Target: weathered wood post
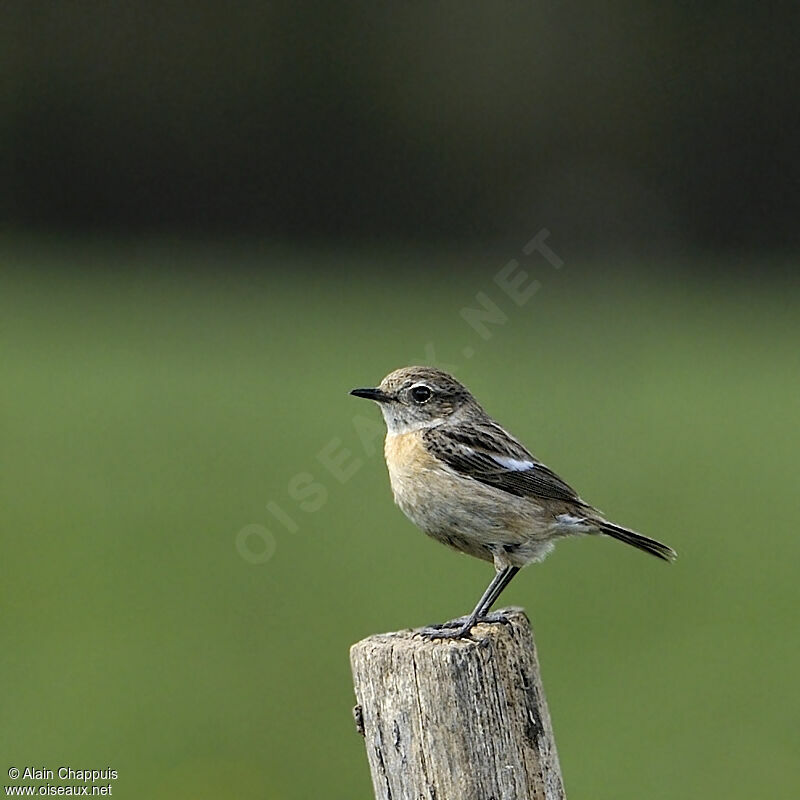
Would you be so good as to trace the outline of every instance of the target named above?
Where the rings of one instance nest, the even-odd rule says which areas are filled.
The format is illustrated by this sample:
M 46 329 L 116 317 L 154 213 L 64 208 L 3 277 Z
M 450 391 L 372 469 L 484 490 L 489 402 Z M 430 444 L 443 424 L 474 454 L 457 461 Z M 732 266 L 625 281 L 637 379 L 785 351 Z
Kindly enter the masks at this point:
M 354 711 L 358 728 L 364 734 L 376 800 L 563 800 L 565 794 L 530 623 L 522 609 L 506 609 L 511 624 L 481 624 L 472 631 L 473 640 L 426 641 L 410 630 L 368 637 L 351 647 L 351 661 L 357 704 Z

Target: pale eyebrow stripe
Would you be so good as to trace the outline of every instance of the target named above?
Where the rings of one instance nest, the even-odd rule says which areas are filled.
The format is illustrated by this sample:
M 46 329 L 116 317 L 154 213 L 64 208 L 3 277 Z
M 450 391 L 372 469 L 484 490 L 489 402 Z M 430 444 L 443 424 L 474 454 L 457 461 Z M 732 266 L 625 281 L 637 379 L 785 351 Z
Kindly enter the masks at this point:
M 532 469 L 536 465 L 531 461 L 514 459 L 506 456 L 498 455 L 492 455 L 491 458 L 500 465 L 512 471 L 526 471 Z

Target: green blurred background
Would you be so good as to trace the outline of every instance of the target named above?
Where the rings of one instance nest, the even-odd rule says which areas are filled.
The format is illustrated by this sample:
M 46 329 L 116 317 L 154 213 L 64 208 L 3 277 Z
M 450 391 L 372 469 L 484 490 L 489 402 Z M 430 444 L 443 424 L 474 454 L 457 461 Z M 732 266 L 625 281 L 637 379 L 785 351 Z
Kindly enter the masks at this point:
M 794 797 L 797 786 L 798 563 L 797 496 L 798 297 L 749 281 L 697 284 L 598 277 L 582 262 L 540 271 L 542 287 L 524 308 L 515 308 L 492 284 L 496 263 L 445 282 L 435 273 L 405 274 L 405 257 L 370 258 L 358 282 L 309 269 L 328 254 L 152 246 L 134 251 L 92 248 L 91 260 L 127 264 L 125 274 L 62 269 L 85 261 L 87 248 L 25 244 L 12 250 L 4 277 L 2 653 L 2 753 L 8 764 L 110 765 L 121 772 L 115 794 L 124 797 L 369 797 L 363 742 L 353 730 L 347 646 L 370 633 L 426 623 L 467 612 L 490 577 L 490 568 L 428 541 L 393 507 L 384 466 L 369 426 L 380 413 L 346 394 L 351 386 L 376 383 L 390 368 L 431 357 L 455 367 L 490 411 L 611 516 L 670 542 L 681 554 L 673 567 L 606 539 L 564 542 L 546 563 L 523 572 L 503 599 L 527 607 L 534 623 L 568 791 L 574 797 L 685 797 Z M 458 315 L 480 290 L 495 298 L 510 318 L 485 342 Z M 352 452 L 344 464 L 355 473 L 341 484 L 317 458 L 324 449 Z M 245 260 L 274 267 L 274 271 L 225 274 L 221 267 Z M 298 501 L 309 472 L 325 491 Z M 276 502 L 298 528 L 291 533 L 267 508 Z M 270 531 L 250 535 L 237 549 L 237 532 L 254 523 Z M 412 257 L 447 264 L 441 253 Z
M 438 621 L 470 610 L 492 570 L 429 541 L 393 506 L 381 452 L 379 411 L 346 393 L 406 363 L 434 363 L 454 371 L 497 418 L 610 517 L 668 542 L 681 554 L 673 567 L 606 539 L 571 541 L 514 581 L 502 601 L 525 606 L 533 621 L 568 794 L 572 798 L 793 798 L 797 796 L 800 650 L 797 621 L 800 288 L 797 281 L 798 139 L 790 118 L 798 59 L 785 48 L 797 11 L 696 12 L 678 4 L 556 7 L 414 6 L 240 4 L 236 7 L 143 4 L 4 4 L 0 212 L 1 348 L 0 767 L 117 769 L 113 796 L 137 798 L 364 798 L 372 796 L 363 742 L 353 729 L 348 646 L 368 634 Z M 494 277 L 513 258 L 541 288 L 520 307 L 503 294 Z M 486 296 L 508 317 L 482 337 L 461 314 Z M 521 247 L 545 227 L 561 269 Z M 325 464 L 342 457 L 343 479 Z

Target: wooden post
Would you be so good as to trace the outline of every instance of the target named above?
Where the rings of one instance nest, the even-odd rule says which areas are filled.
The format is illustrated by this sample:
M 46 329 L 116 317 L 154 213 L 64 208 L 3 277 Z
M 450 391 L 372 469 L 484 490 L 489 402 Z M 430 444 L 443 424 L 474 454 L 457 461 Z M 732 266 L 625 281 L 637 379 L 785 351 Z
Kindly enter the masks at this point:
M 473 640 L 427 641 L 410 630 L 372 636 L 351 647 L 351 661 L 357 703 L 354 712 L 358 729 L 364 734 L 376 800 L 564 800 L 565 794 L 530 623 L 522 609 L 505 609 L 511 624 L 481 624 L 472 630 Z

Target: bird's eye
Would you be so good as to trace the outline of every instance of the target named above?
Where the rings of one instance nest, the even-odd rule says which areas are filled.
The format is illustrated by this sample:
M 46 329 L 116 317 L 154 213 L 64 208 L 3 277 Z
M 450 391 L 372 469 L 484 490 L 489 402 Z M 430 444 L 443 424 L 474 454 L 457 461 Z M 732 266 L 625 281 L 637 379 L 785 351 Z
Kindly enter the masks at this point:
M 430 388 L 424 385 L 419 385 L 411 388 L 411 395 L 414 401 L 421 404 L 426 402 L 432 397 L 432 392 Z

